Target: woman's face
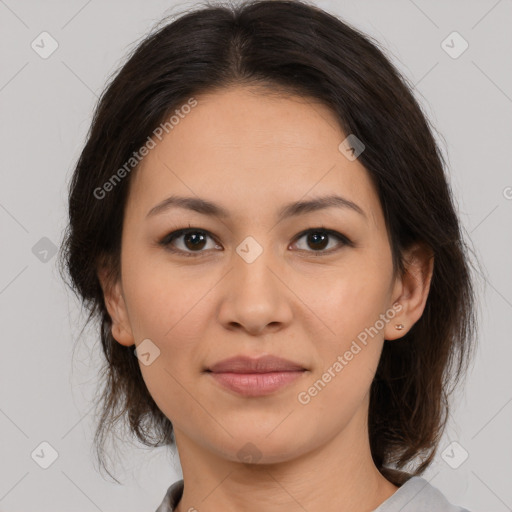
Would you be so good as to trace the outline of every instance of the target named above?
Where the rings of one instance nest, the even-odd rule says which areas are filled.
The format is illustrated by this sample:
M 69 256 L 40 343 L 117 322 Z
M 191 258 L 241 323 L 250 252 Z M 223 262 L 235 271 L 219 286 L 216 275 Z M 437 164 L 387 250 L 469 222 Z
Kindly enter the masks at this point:
M 402 291 L 401 282 L 393 279 L 390 245 L 378 196 L 362 164 L 338 148 L 348 134 L 343 134 L 330 110 L 317 102 L 299 97 L 271 96 L 239 87 L 196 97 L 197 103 L 150 151 L 133 177 L 126 207 L 122 237 L 121 280 L 118 284 L 113 334 L 119 343 L 139 346 L 140 368 L 149 391 L 163 413 L 173 422 L 178 444 L 188 442 L 229 460 L 285 461 L 316 449 L 350 427 L 364 443 L 369 391 L 385 338 L 399 337 L 394 328 L 400 313 L 391 307 Z M 254 358 L 269 354 L 295 362 L 302 368 L 287 384 L 277 389 L 252 387 L 250 378 L 233 377 L 243 391 L 227 388 L 207 368 L 222 360 L 240 355 Z M 215 203 L 226 215 L 196 211 L 175 203 L 148 213 L 172 195 Z M 356 205 L 348 206 L 340 200 L 315 208 L 284 208 L 290 204 L 320 199 L 337 195 Z M 171 241 L 169 234 L 184 227 L 192 229 Z M 167 237 L 167 246 L 159 243 Z

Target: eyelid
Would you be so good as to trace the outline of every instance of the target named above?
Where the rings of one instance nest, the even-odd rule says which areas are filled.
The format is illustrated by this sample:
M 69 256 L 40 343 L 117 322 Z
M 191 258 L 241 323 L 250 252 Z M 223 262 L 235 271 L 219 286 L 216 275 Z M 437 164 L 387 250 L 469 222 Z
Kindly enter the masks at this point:
M 310 233 L 318 232 L 322 232 L 332 237 L 336 238 L 344 245 L 352 247 L 355 247 L 355 244 L 344 234 L 332 229 L 327 228 L 323 226 L 316 226 L 304 230 L 295 236 L 294 243 L 301 238 L 306 235 Z M 302 251 L 319 255 L 324 254 L 329 254 L 332 252 L 336 252 L 338 249 L 331 250 L 325 251 Z
M 197 232 L 202 233 L 214 240 L 217 245 L 220 245 L 215 236 L 205 229 L 193 227 L 189 224 L 188 228 L 175 228 L 163 237 L 158 243 L 168 251 L 186 256 L 199 257 L 206 254 L 208 251 L 201 250 L 199 251 L 184 251 L 180 249 L 173 248 L 171 244 L 174 240 L 190 232 Z M 302 231 L 295 236 L 292 243 L 293 244 L 309 233 L 322 232 L 331 237 L 338 239 L 340 243 L 340 247 L 328 250 L 322 250 L 316 251 L 299 249 L 298 252 L 307 253 L 318 256 L 326 256 L 338 251 L 344 246 L 355 247 L 355 244 L 345 235 L 335 230 L 327 228 L 323 226 L 315 226 L 317 227 L 308 228 Z
M 199 251 L 185 251 L 172 247 L 171 242 L 180 237 L 190 232 L 198 232 L 203 233 L 207 236 L 214 240 L 217 245 L 218 243 L 215 237 L 206 229 L 192 227 L 189 223 L 189 227 L 185 228 L 174 228 L 163 237 L 157 244 L 164 247 L 164 249 L 170 252 L 175 253 L 186 256 L 199 257 L 207 253 L 203 250 Z

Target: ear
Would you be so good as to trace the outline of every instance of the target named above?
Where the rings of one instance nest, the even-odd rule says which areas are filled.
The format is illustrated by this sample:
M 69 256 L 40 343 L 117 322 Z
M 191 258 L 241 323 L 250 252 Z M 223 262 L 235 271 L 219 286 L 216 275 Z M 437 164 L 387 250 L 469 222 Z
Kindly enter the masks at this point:
M 98 269 L 98 276 L 103 292 L 106 308 L 112 320 L 112 336 L 117 342 L 125 346 L 131 346 L 135 344 L 133 335 L 122 290 L 120 279 L 113 282 L 108 277 L 108 269 L 103 266 Z
M 394 299 L 393 304 L 399 303 L 402 308 L 399 311 L 386 326 L 384 333 L 384 339 L 388 340 L 392 340 L 400 338 L 409 331 L 418 319 L 422 316 L 430 289 L 430 285 L 433 273 L 434 263 L 434 256 L 432 251 L 425 243 L 416 243 L 407 250 L 404 255 L 405 265 L 405 270 L 404 275 L 398 276 L 394 284 L 393 295 Z M 397 324 L 401 324 L 405 327 L 399 331 L 396 327 Z

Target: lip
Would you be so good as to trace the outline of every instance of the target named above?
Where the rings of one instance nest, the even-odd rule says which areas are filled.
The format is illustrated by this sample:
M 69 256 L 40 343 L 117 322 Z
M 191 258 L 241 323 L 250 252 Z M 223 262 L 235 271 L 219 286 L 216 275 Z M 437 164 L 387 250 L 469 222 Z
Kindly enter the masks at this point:
M 246 397 L 253 397 L 271 394 L 285 387 L 306 373 L 307 369 L 297 363 L 271 355 L 267 355 L 256 358 L 244 356 L 236 356 L 219 362 L 210 367 L 206 371 L 214 380 L 224 387 Z
M 241 355 L 229 358 L 218 362 L 206 370 L 215 373 L 223 373 L 227 372 L 234 373 L 246 373 L 244 374 L 255 373 L 285 372 L 292 371 L 301 371 L 307 369 L 295 362 L 271 355 L 266 355 L 255 358 L 247 356 Z

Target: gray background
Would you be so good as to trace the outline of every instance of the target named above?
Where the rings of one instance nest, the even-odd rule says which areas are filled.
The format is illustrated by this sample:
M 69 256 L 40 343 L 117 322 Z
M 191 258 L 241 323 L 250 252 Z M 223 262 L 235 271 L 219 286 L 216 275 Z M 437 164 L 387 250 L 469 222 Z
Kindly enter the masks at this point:
M 95 330 L 89 328 L 77 342 L 85 317 L 59 277 L 51 248 L 60 244 L 66 218 L 67 183 L 82 147 L 97 97 L 108 78 L 132 47 L 162 18 L 196 2 L 67 0 L 37 1 L 0 0 L 0 120 L 1 161 L 0 214 L 2 244 L 0 274 L 0 311 L 3 336 L 0 363 L 0 511 L 130 511 L 155 510 L 169 485 L 180 476 L 177 455 L 160 448 L 151 450 L 123 443 L 116 476 L 124 482 L 123 487 L 104 479 L 95 469 L 91 451 L 94 420 L 91 413 L 101 353 Z M 451 500 L 476 512 L 512 511 L 512 378 L 511 374 L 512 282 L 511 270 L 512 238 L 512 180 L 510 151 L 512 136 L 511 1 L 336 1 L 318 0 L 314 3 L 336 14 L 378 40 L 386 49 L 389 57 L 415 86 L 415 94 L 440 134 L 436 136 L 449 163 L 450 178 L 462 220 L 482 264 L 477 288 L 480 308 L 479 346 L 471 373 L 457 397 L 435 463 L 424 475 Z M 30 45 L 45 30 L 59 43 L 56 51 L 44 60 Z M 441 44 L 455 30 L 470 44 L 465 52 L 453 59 Z M 56 461 L 45 470 L 36 463 L 31 453 L 50 454 L 39 446 L 45 440 L 59 453 Z M 445 460 L 460 461 L 464 449 L 469 457 L 454 470 Z M 452 52 L 461 48 L 459 40 L 454 40 Z

